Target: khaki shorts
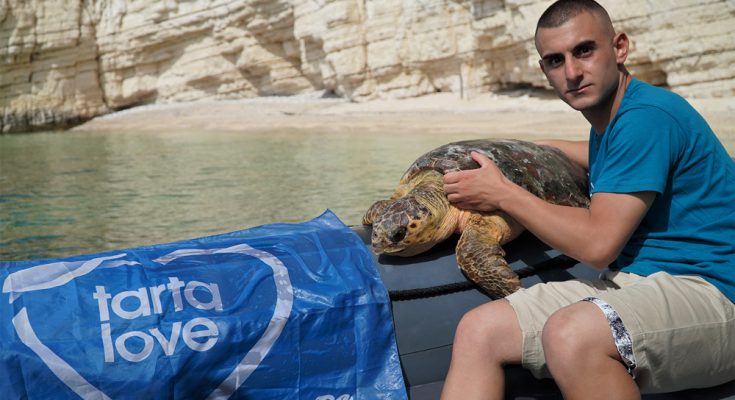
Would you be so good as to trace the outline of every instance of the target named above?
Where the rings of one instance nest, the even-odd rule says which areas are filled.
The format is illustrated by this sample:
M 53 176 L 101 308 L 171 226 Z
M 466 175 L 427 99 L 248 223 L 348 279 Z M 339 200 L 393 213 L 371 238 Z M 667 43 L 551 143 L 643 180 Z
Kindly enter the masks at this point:
M 647 277 L 619 272 L 604 272 L 597 281 L 576 280 L 538 284 L 506 297 L 517 314 L 523 335 L 522 364 L 538 378 L 550 377 L 545 361 L 540 334 L 548 317 L 558 309 L 589 297 L 605 312 L 610 321 L 619 315 L 622 326 L 611 323 L 611 334 L 616 331 L 614 338 L 628 369 L 643 393 L 671 392 L 690 388 L 709 387 L 735 380 L 735 305 L 716 288 L 702 278 L 690 276 L 674 276 L 661 272 Z M 623 351 L 626 347 L 633 350 L 627 361 Z

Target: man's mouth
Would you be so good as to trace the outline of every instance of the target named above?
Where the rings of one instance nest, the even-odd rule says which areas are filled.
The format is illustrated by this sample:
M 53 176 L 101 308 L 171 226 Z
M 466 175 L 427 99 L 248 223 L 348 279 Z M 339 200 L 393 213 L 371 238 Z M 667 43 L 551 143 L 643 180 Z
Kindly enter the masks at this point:
M 591 84 L 587 84 L 571 89 L 567 90 L 567 93 L 570 94 L 575 94 L 573 95 L 584 93 L 586 90 L 590 85 Z

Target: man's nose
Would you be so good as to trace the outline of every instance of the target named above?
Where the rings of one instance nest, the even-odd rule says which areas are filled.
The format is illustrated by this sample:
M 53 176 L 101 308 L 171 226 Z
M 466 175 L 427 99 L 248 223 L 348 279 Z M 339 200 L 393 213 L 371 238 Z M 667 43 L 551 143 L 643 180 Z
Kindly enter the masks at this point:
M 581 66 L 578 60 L 573 57 L 569 57 L 564 64 L 565 68 L 565 72 L 567 80 L 571 81 L 575 81 L 582 75 L 582 71 Z

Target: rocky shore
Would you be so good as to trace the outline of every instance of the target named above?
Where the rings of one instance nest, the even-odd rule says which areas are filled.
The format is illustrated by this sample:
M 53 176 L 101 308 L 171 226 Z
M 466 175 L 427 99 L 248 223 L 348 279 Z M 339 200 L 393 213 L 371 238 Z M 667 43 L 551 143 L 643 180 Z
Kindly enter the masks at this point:
M 379 99 L 407 99 L 437 93 L 472 99 L 507 89 L 549 88 L 539 70 L 533 35 L 536 21 L 550 0 L 437 0 L 381 2 L 357 2 L 353 0 L 204 0 L 147 2 L 60 0 L 0 0 L 0 114 L 0 132 L 7 133 L 64 128 L 92 118 L 141 105 L 199 101 L 234 100 L 267 96 L 286 96 L 325 93 L 360 102 Z M 731 0 L 656 2 L 640 0 L 601 0 L 613 17 L 616 29 L 629 33 L 633 46 L 626 64 L 634 75 L 653 84 L 665 86 L 689 98 L 726 98 L 735 96 L 735 32 L 732 28 L 735 5 Z M 308 124 L 334 109 L 317 105 L 316 110 L 284 109 L 296 121 Z M 467 118 L 435 117 L 444 110 L 429 107 L 431 116 L 421 116 L 420 121 L 463 123 Z M 334 106 L 350 108 L 355 123 L 370 116 L 345 105 Z M 527 121 L 508 110 L 496 119 Z M 381 119 L 390 120 L 397 116 L 381 112 Z

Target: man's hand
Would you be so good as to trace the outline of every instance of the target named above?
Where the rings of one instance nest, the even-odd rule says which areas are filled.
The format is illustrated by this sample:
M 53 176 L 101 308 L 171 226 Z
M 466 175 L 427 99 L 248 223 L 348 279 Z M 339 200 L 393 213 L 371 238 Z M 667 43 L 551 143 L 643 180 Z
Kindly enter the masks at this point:
M 470 156 L 480 165 L 479 169 L 451 172 L 444 175 L 444 189 L 450 202 L 459 208 L 481 211 L 492 211 L 498 209 L 505 193 L 504 187 L 513 184 L 503 174 L 492 160 L 483 154 L 473 151 Z

